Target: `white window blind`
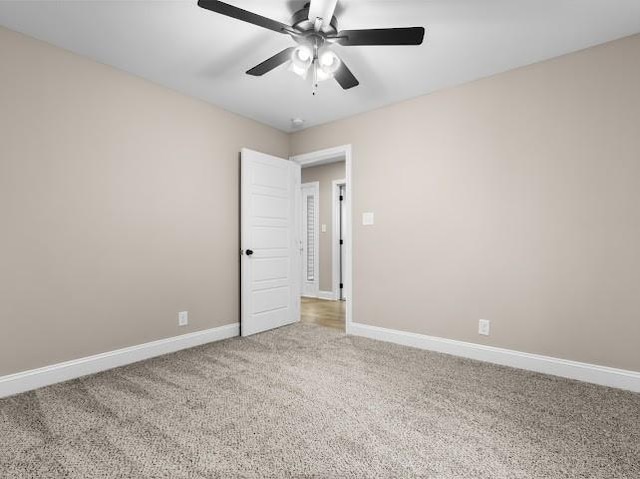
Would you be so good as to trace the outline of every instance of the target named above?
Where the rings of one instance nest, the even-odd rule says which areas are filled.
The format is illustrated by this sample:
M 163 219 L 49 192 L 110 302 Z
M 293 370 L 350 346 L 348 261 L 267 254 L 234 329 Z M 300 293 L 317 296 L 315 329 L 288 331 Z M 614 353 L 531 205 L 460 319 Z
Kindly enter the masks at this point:
M 315 197 L 309 194 L 306 198 L 306 265 L 307 281 L 315 281 L 315 240 L 314 242 L 316 225 L 315 224 Z

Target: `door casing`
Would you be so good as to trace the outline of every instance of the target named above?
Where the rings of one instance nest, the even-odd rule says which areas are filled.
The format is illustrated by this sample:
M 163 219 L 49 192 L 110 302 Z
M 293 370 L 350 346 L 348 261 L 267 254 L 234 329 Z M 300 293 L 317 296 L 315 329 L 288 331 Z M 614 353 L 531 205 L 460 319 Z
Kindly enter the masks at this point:
M 341 249 L 339 244 L 341 227 L 340 220 L 340 216 L 341 202 L 339 201 L 340 189 L 343 185 L 346 191 L 346 179 L 332 180 L 332 249 L 332 294 L 334 300 L 340 300 L 340 279 Z M 342 235 L 346 238 L 347 234 L 346 227 Z M 343 287 L 343 292 L 346 298 L 346 291 Z M 346 270 L 345 264 L 343 264 L 343 270 Z M 342 246 L 346 249 L 346 245 Z
M 352 206 L 353 190 L 352 167 L 352 149 L 351 145 L 343 145 L 336 147 L 315 151 L 290 157 L 290 160 L 295 162 L 302 166 L 318 165 L 332 163 L 338 161 L 345 161 L 345 168 L 346 176 L 345 181 L 347 186 L 346 191 L 346 251 L 344 291 L 346 298 L 346 333 L 350 334 L 351 330 L 351 326 L 354 321 L 353 314 L 353 230 L 353 211 Z

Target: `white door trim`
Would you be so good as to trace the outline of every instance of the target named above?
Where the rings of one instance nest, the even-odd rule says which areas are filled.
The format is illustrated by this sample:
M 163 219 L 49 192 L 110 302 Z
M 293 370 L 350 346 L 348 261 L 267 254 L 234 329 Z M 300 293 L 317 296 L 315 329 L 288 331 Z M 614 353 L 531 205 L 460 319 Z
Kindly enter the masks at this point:
M 301 212 L 306 206 L 304 203 L 304 189 L 310 190 L 315 199 L 314 218 L 314 253 L 314 278 L 313 282 L 308 281 L 304 274 L 306 271 L 307 257 L 303 257 L 301 262 L 302 268 L 302 296 L 311 297 L 318 297 L 319 291 L 319 275 L 320 261 L 319 234 L 320 222 L 319 218 L 320 202 L 320 183 L 317 181 L 301 184 L 300 193 L 300 198 Z M 301 223 L 301 242 L 306 241 L 306 224 L 303 220 Z M 303 245 L 303 250 L 306 254 L 306 249 Z
M 338 300 L 340 295 L 340 290 L 339 286 L 340 280 L 340 256 L 339 241 L 340 237 L 339 233 L 340 229 L 340 211 L 341 205 L 338 199 L 340 187 L 347 184 L 346 179 L 332 180 L 332 249 L 332 292 L 333 300 Z
M 346 226 L 346 234 L 347 238 L 346 245 L 345 284 L 346 306 L 346 333 L 350 334 L 351 326 L 353 322 L 353 277 L 352 273 L 353 269 L 353 257 L 352 253 L 353 239 L 353 216 L 352 205 L 353 191 L 352 168 L 352 146 L 349 144 L 303 154 L 290 157 L 290 161 L 294 161 L 302 166 L 317 165 L 339 161 L 345 161 L 346 178 L 346 213 L 347 217 Z
M 294 161 L 304 167 L 312 165 L 315 166 L 332 163 L 340 161 L 346 161 L 346 157 L 351 157 L 351 145 L 344 145 L 336 147 L 330 148 L 290 157 L 290 161 Z

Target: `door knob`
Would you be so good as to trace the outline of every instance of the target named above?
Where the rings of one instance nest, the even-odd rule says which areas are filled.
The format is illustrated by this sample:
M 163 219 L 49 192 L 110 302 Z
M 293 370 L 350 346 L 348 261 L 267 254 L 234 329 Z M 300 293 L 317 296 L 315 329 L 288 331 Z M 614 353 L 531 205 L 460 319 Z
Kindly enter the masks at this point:
M 249 256 L 253 255 L 254 251 L 253 253 L 253 250 L 249 249 L 246 250 L 246 255 Z

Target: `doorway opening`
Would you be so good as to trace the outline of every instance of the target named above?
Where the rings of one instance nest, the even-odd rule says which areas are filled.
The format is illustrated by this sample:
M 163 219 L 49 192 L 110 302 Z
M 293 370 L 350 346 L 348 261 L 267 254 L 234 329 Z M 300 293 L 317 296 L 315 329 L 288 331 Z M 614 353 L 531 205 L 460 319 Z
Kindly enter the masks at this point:
M 348 332 L 351 321 L 351 220 L 351 146 L 343 146 L 292 157 L 290 159 L 301 166 L 300 210 L 301 294 L 300 318 L 302 322 L 340 329 Z

